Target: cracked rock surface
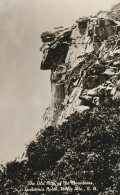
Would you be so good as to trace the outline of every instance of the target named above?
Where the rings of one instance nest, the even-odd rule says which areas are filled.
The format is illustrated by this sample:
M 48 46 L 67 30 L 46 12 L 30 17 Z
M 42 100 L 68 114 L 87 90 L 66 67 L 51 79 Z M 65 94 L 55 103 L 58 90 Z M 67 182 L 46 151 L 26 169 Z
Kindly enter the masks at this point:
M 96 16 L 87 18 L 88 17 L 79 18 L 74 25 L 69 28 L 65 28 L 61 27 L 55 28 L 53 32 L 44 32 L 41 36 L 42 41 L 43 45 L 40 50 L 43 52 L 43 58 L 41 64 L 41 69 L 46 70 L 51 69 L 51 89 L 52 93 L 51 100 L 51 105 L 47 108 L 45 113 L 43 117 L 43 127 L 46 127 L 50 125 L 60 125 L 72 114 L 76 111 L 80 113 L 95 107 L 99 106 L 104 100 L 108 99 L 119 99 L 120 95 L 119 88 L 120 90 L 119 84 L 120 85 L 119 81 L 120 73 L 119 69 L 120 65 L 120 23 L 117 18 L 120 12 L 120 5 L 116 7 L 115 6 L 108 12 L 103 13 L 103 12 L 98 13 Z M 115 18 L 115 12 L 117 15 Z

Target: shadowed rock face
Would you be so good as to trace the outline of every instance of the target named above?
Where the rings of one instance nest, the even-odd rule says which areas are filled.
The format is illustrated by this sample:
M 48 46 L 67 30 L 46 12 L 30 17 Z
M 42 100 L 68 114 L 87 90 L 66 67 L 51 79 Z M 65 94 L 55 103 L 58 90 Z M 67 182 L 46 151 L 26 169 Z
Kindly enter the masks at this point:
M 69 48 L 68 44 L 64 43 L 59 43 L 61 44 L 58 44 L 54 47 L 49 50 L 47 55 L 45 59 L 41 64 L 41 69 L 46 70 L 48 69 L 55 70 L 59 64 L 65 63 L 65 59 Z
M 66 56 L 69 49 L 69 45 L 70 41 L 71 30 L 67 29 L 58 29 L 57 31 L 51 32 L 44 32 L 41 36 L 41 38 L 44 43 L 40 50 L 42 51 L 44 55 L 41 64 L 41 69 L 45 70 L 49 69 L 54 70 L 60 65 L 65 63 Z
M 41 69 L 46 70 L 51 68 L 51 89 L 52 93 L 51 104 L 47 110 L 43 118 L 43 126 L 63 124 L 62 123 L 68 119 L 66 118 L 76 111 L 81 112 L 97 106 L 106 99 L 114 98 L 118 98 L 120 94 L 117 86 L 119 78 L 120 52 L 120 26 L 118 22 L 112 19 L 95 16 L 89 18 L 85 17 L 78 20 L 76 22 L 72 27 L 64 29 L 63 27 L 57 28 L 52 32 L 44 32 L 41 36 L 43 43 L 41 50 L 43 53 L 43 59 L 41 63 Z

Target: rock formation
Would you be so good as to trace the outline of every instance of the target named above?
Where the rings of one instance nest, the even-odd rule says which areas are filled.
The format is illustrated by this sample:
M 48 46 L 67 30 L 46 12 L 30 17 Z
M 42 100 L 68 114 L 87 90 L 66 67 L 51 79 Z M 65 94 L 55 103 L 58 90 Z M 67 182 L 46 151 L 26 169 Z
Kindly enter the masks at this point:
M 56 125 L 62 124 L 70 115 L 76 111 L 80 113 L 97 106 L 106 99 L 113 98 L 119 98 L 120 95 L 119 90 L 120 84 L 119 79 L 120 71 L 119 73 L 120 59 L 120 24 L 118 20 L 118 17 L 120 13 L 120 4 L 117 6 L 113 6 L 109 12 L 99 12 L 96 16 L 88 18 L 87 17 L 79 18 L 73 26 L 69 28 L 65 28 L 61 27 L 55 28 L 53 32 L 44 32 L 41 36 L 42 42 L 43 40 L 43 45 L 40 50 L 43 52 L 43 59 L 41 63 L 41 69 L 45 70 L 50 69 L 51 71 L 51 89 L 52 93 L 51 104 L 49 108 L 48 107 L 46 111 L 43 118 L 43 126 Z M 114 14 L 117 13 L 117 16 Z M 115 20 L 117 17 L 117 21 Z
M 46 70 L 51 69 L 51 91 L 52 93 L 50 106 L 47 108 L 43 118 L 43 127 L 37 134 L 35 139 L 28 144 L 26 150 L 25 155 L 26 159 L 19 162 L 15 160 L 6 164 L 0 171 L 0 194 L 4 195 L 23 194 L 41 194 L 52 195 L 56 194 L 63 195 L 89 194 L 96 195 L 116 195 L 120 194 L 120 136 L 119 108 L 120 88 L 120 73 L 119 69 L 120 65 L 120 25 L 118 20 L 120 13 L 120 3 L 107 12 L 100 12 L 94 17 L 88 17 L 80 18 L 71 28 L 56 27 L 53 32 L 44 32 L 41 36 L 43 43 L 41 50 L 43 53 L 43 59 L 41 63 L 41 69 Z M 50 187 L 49 190 L 45 187 Z M 87 186 L 89 182 L 90 186 Z
M 101 11 L 96 15 L 97 17 L 110 18 L 117 21 L 120 21 L 120 3 L 113 5 L 110 11 Z

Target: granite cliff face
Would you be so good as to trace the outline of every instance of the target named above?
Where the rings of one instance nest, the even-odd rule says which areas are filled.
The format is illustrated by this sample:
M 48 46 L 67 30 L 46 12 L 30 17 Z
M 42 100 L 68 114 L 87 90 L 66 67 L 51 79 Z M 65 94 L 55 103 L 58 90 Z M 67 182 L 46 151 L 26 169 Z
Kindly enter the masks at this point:
M 81 18 L 71 27 L 66 29 L 62 27 L 55 28 L 53 32 L 44 32 L 41 36 L 43 43 L 41 50 L 43 53 L 43 59 L 41 63 L 41 69 L 46 70 L 51 69 L 51 91 L 52 93 L 50 106 L 47 108 L 43 118 L 43 126 L 40 132 L 37 133 L 36 138 L 27 145 L 25 155 L 26 159 L 21 161 L 14 160 L 1 167 L 0 172 L 0 194 L 4 195 L 23 194 L 44 194 L 48 195 L 59 194 L 63 195 L 67 194 L 72 195 L 80 194 L 87 195 L 120 195 L 120 123 L 119 118 L 120 80 L 120 38 L 119 9 L 120 5 L 118 4 L 112 7 L 111 11 L 107 12 L 99 12 L 96 17 L 85 18 Z M 53 191 L 45 191 L 48 185 Z M 87 188 L 87 183 L 92 184 Z M 43 189 L 43 184 L 45 185 Z
M 87 18 L 88 17 L 80 18 L 71 28 L 62 28 L 64 27 L 55 28 L 53 32 L 44 32 L 41 37 L 43 44 L 41 50 L 43 53 L 43 59 L 41 63 L 41 69 L 46 70 L 51 69 L 51 90 L 52 94 L 51 103 L 50 107 L 46 109 L 46 111 L 43 117 L 43 126 L 56 125 L 62 124 L 70 115 L 76 111 L 81 113 L 89 109 L 97 107 L 98 105 L 106 99 L 114 99 L 119 98 L 120 94 L 119 92 L 120 84 L 119 78 L 120 74 L 119 70 L 120 62 L 120 26 L 119 22 L 115 20 L 108 17 L 102 17 L 99 12 L 98 16 Z M 111 11 L 112 14 L 113 10 L 117 8 L 115 6 Z M 109 16 L 110 12 L 107 12 Z M 118 15 L 119 8 L 117 13 Z

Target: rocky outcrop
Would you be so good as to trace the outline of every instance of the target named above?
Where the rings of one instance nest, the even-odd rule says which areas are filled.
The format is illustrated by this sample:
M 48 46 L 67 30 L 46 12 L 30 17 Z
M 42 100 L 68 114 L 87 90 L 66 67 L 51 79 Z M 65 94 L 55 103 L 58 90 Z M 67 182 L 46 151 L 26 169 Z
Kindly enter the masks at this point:
M 109 99 L 119 98 L 120 95 L 119 90 L 119 79 L 120 71 L 119 73 L 120 59 L 120 26 L 118 22 L 110 18 L 100 17 L 100 12 L 97 16 L 88 18 L 87 17 L 79 18 L 73 26 L 69 28 L 65 28 L 61 27 L 56 29 L 52 32 L 44 32 L 41 36 L 43 43 L 41 50 L 43 53 L 43 59 L 41 63 L 41 69 L 45 70 L 50 69 L 51 71 L 51 89 L 52 93 L 51 104 L 49 108 L 48 107 L 46 111 L 43 118 L 43 126 L 54 125 L 52 126 L 61 124 L 66 121 L 69 116 L 76 111 L 80 113 L 100 105 L 100 103 L 106 99 L 111 100 Z
M 55 194 L 68 195 L 81 194 L 116 195 L 120 194 L 120 182 L 119 178 L 120 164 L 120 125 L 119 121 L 120 77 L 120 28 L 119 21 L 115 21 L 119 13 L 119 5 L 112 7 L 111 12 L 104 12 L 104 18 L 101 11 L 97 16 L 88 18 L 87 17 L 81 18 L 70 28 L 56 27 L 53 32 L 44 32 L 41 36 L 43 43 L 41 50 L 43 53 L 43 59 L 41 63 L 41 69 L 46 70 L 51 69 L 51 105 L 47 108 L 43 118 L 43 125 L 41 129 L 37 134 L 34 140 L 27 145 L 24 155 L 25 159 L 12 161 L 1 167 L 0 174 L 0 194 L 4 195 L 19 194 Z M 78 188 L 76 184 L 80 184 L 80 188 Z M 89 188 L 88 183 L 91 184 Z
M 99 11 L 96 16 L 98 17 L 109 18 L 114 19 L 112 20 L 120 21 L 120 3 L 116 3 L 118 4 L 113 5 L 111 9 L 108 11 Z

